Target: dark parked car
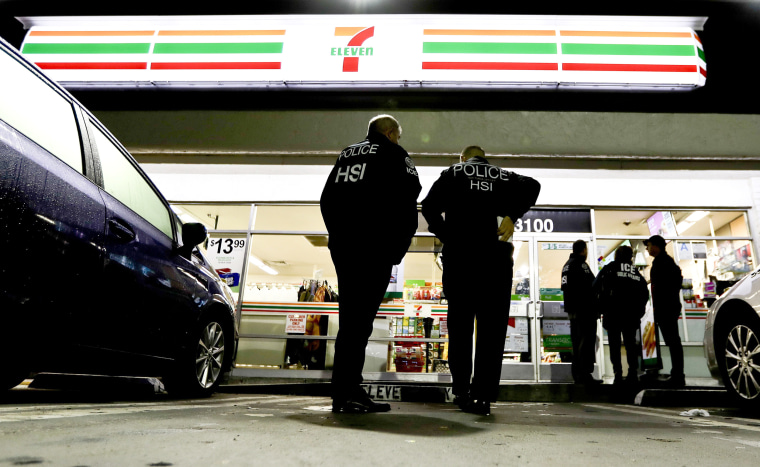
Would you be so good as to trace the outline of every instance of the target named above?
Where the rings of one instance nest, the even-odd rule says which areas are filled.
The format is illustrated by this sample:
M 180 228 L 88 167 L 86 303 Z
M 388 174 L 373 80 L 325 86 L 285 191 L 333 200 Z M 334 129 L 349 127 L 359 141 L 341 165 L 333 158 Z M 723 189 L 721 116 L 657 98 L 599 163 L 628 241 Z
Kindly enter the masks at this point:
M 231 365 L 236 345 L 235 304 L 230 292 L 197 247 L 208 236 L 203 224 L 182 224 L 161 194 L 131 156 L 90 112 L 4 41 L 0 40 L 0 331 L 8 353 L 0 372 L 0 391 L 13 387 L 34 371 L 162 377 L 168 392 L 189 395 L 210 395 Z
M 725 293 L 711 306 L 707 316 L 704 341 L 704 345 L 708 366 L 714 378 L 722 380 L 728 392 L 739 404 L 749 408 L 760 409 L 760 269 L 746 276 Z

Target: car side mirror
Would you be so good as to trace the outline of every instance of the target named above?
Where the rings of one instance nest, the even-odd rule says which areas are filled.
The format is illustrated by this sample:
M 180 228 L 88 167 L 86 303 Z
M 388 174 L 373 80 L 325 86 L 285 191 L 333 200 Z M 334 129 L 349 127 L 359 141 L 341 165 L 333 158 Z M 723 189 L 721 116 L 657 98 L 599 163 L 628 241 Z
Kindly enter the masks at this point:
M 207 227 L 200 223 L 187 223 L 182 226 L 182 240 L 183 244 L 179 250 L 183 255 L 188 256 L 194 247 L 205 241 L 208 235 Z

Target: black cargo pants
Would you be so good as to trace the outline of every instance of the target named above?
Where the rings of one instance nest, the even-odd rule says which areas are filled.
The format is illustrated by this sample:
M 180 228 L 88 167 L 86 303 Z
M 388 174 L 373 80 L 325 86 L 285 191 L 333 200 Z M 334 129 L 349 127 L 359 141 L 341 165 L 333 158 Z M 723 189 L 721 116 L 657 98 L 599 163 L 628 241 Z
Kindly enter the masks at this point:
M 386 258 L 365 255 L 350 251 L 331 250 L 332 259 L 336 269 L 339 291 L 339 329 L 335 343 L 334 363 L 332 373 L 331 390 L 333 399 L 343 399 L 355 397 L 361 389 L 362 379 L 361 373 L 365 362 L 365 354 L 368 340 L 372 333 L 375 318 L 379 307 L 387 290 L 393 266 Z
M 443 249 L 443 288 L 448 301 L 449 363 L 452 375 L 454 395 L 462 396 L 470 392 L 473 398 L 493 402 L 497 400 L 499 389 L 504 348 L 508 324 L 512 282 L 512 244 L 501 242 L 490 249 Z M 475 321 L 477 321 L 474 364 L 473 359 L 473 334 L 475 330 Z

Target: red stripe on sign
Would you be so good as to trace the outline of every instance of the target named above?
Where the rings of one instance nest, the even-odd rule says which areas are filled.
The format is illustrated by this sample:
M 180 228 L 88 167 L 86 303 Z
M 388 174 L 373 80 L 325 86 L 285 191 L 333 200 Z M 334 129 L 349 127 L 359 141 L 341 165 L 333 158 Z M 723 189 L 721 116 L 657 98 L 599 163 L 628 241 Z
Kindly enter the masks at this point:
M 451 70 L 558 70 L 558 63 L 527 63 L 505 62 L 422 62 L 422 69 Z
M 151 64 L 151 69 L 164 70 L 189 70 L 234 69 L 281 69 L 281 62 L 155 62 Z
M 644 65 L 640 64 L 618 64 L 576 63 L 564 63 L 561 68 L 566 71 L 602 71 L 625 72 L 629 71 L 640 72 L 696 72 L 698 68 L 694 65 L 654 65 L 648 64 Z
M 343 67 L 342 72 L 358 72 L 359 58 L 357 57 L 345 57 L 343 63 Z
M 700 74 L 702 74 L 706 79 L 706 70 L 704 68 L 700 67 L 699 68 Z
M 41 69 L 50 70 L 62 70 L 66 69 L 73 70 L 116 70 L 139 69 L 147 69 L 147 63 L 143 62 L 68 62 L 64 63 L 50 62 L 38 62 L 34 63 Z

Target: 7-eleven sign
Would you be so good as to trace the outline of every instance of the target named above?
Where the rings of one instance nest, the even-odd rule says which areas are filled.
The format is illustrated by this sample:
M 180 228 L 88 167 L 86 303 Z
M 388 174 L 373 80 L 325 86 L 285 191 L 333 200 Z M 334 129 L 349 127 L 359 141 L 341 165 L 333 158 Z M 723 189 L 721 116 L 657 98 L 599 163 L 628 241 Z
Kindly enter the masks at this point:
M 364 42 L 368 39 L 374 36 L 374 26 L 372 27 L 335 27 L 335 36 L 350 37 L 346 47 L 335 47 L 331 49 L 331 55 L 336 56 L 344 56 L 342 72 L 358 72 L 359 66 L 359 58 L 363 56 L 373 56 L 373 47 L 363 47 Z

